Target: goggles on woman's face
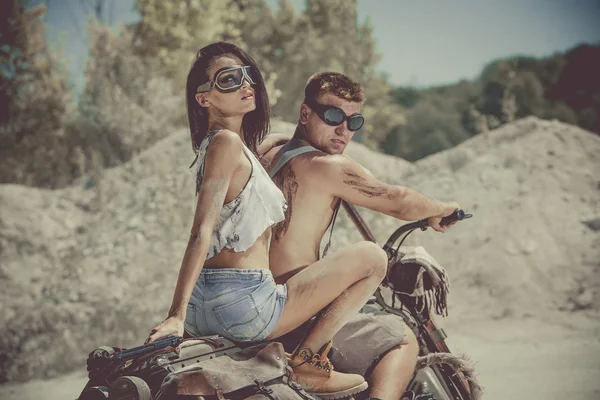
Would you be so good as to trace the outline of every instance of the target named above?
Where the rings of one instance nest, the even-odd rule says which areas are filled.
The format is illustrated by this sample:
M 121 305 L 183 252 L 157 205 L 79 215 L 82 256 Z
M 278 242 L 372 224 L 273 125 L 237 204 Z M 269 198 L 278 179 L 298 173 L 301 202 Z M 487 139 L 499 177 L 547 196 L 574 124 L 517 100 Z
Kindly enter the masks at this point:
M 321 104 L 312 99 L 307 99 L 306 104 L 327 124 L 331 126 L 337 126 L 341 124 L 345 121 L 347 121 L 347 126 L 350 131 L 358 131 L 364 124 L 364 117 L 358 113 L 347 116 L 344 111 L 339 108 L 333 106 Z
M 197 93 L 209 92 L 215 86 L 220 92 L 231 92 L 236 90 L 242 86 L 245 79 L 250 85 L 256 85 L 259 81 L 257 71 L 251 66 L 237 66 L 233 67 L 228 67 L 217 72 L 213 80 L 200 85 L 197 88 Z

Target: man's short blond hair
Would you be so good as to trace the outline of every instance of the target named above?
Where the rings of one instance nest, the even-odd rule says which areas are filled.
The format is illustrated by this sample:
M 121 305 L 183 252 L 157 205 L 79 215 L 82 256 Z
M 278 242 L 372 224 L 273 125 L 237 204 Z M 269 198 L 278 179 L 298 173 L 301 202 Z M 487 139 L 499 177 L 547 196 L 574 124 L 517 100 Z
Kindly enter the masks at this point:
M 329 93 L 348 101 L 362 103 L 366 100 L 364 90 L 361 85 L 341 73 L 331 72 L 320 72 L 312 75 L 309 79 L 305 87 L 305 103 L 309 98 L 316 101 L 321 94 Z

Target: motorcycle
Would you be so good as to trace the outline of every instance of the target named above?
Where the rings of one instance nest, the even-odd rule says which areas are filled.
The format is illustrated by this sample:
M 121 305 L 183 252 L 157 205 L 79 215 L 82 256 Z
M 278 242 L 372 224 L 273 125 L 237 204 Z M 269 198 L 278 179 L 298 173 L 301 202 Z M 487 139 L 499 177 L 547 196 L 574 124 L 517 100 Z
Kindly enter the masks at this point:
M 420 348 L 416 371 L 400 400 L 480 400 L 481 390 L 467 361 L 451 353 L 445 342 L 446 335 L 443 329 L 437 327 L 432 312 L 433 307 L 438 314 L 443 314 L 445 304 L 444 279 L 440 279 L 435 270 L 414 262 L 402 264 L 401 256 L 401 245 L 408 235 L 417 229 L 425 230 L 429 227 L 426 219 L 401 226 L 389 238 L 383 246 L 390 261 L 387 277 L 364 309 L 374 308 L 398 315 L 415 334 Z M 241 346 L 218 335 L 199 338 L 166 337 L 153 343 L 129 349 L 122 349 L 105 346 L 96 349 L 90 353 L 87 362 L 89 380 L 77 400 L 167 400 L 167 396 L 161 391 L 161 385 L 167 376 L 188 367 L 224 355 L 234 357 L 244 351 Z M 377 242 L 369 228 L 354 206 L 342 201 L 344 208 L 365 240 Z M 441 224 L 445 225 L 473 217 L 462 210 L 456 210 L 453 214 L 441 220 Z M 423 291 L 442 288 L 433 299 Z M 387 300 L 384 290 L 391 291 L 391 305 L 389 294 Z M 397 246 L 394 244 L 404 235 Z
M 447 336 L 443 328 L 438 328 L 432 312 L 433 307 L 438 314 L 444 315 L 447 287 L 442 287 L 447 283 L 436 274 L 436 270 L 414 260 L 410 263 L 404 264 L 397 262 L 401 245 L 410 233 L 418 229 L 425 231 L 429 227 L 426 219 L 403 225 L 396 229 L 382 247 L 390 259 L 387 276 L 367 305 L 399 316 L 415 334 L 419 344 L 419 356 L 415 374 L 401 400 L 477 400 L 481 398 L 482 391 L 467 360 L 460 356 L 453 355 L 445 342 Z M 377 241 L 366 223 L 354 206 L 343 201 L 342 205 L 364 239 L 376 243 Z M 459 208 L 453 214 L 442 219 L 439 225 L 445 225 L 471 218 L 473 214 L 467 214 Z M 424 291 L 423 287 L 440 289 L 436 295 L 436 305 L 432 307 L 432 300 Z M 383 288 L 391 289 L 391 305 L 389 299 L 384 299 Z

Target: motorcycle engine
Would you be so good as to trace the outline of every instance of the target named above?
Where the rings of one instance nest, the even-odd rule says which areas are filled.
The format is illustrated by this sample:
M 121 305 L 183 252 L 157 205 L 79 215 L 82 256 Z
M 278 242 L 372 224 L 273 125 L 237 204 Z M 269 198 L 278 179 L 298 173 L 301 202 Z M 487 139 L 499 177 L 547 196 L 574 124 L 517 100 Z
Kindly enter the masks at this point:
M 434 370 L 430 367 L 425 367 L 418 370 L 415 377 L 411 382 L 408 388 L 408 391 L 403 394 L 400 400 L 453 400 L 449 394 L 450 392 L 444 382 L 439 378 Z

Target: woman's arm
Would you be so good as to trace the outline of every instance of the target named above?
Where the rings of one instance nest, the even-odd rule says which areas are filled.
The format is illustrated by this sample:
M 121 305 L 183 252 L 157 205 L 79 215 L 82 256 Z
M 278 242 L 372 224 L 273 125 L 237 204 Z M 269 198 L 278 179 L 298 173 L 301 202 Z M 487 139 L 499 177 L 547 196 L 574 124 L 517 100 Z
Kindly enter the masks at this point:
M 286 143 L 291 139 L 293 135 L 292 134 L 270 133 L 258 146 L 258 153 L 259 157 L 261 157 L 274 147 L 282 145 Z
M 240 137 L 232 131 L 221 131 L 213 137 L 206 154 L 202 184 L 199 191 L 196 209 L 191 234 L 180 268 L 172 303 L 166 320 L 152 330 L 146 342 L 149 343 L 166 336 L 183 334 L 183 325 L 186 315 L 187 304 L 205 261 L 214 228 L 218 220 L 233 175 L 240 166 L 243 155 L 242 143 Z

